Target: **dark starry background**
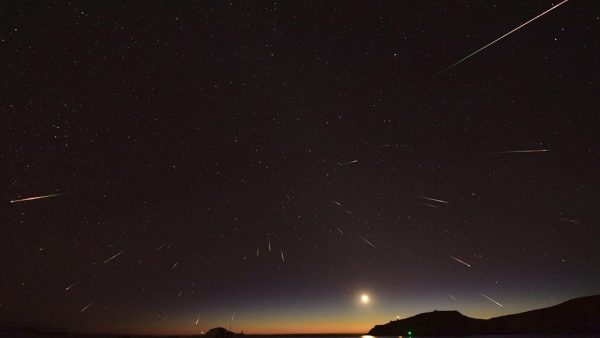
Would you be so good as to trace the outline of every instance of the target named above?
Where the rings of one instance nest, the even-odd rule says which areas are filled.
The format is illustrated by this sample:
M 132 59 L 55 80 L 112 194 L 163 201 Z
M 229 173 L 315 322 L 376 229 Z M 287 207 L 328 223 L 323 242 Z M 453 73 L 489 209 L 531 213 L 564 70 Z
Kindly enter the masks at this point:
M 554 5 L 551 1 L 342 2 L 138 2 L 93 4 L 86 2 L 3 2 L 0 21 L 2 143 L 0 158 L 2 234 L 0 238 L 0 320 L 31 322 L 83 331 L 192 334 L 219 325 L 249 332 L 365 332 L 374 324 L 432 309 L 457 309 L 470 316 L 487 317 L 547 306 L 574 297 L 600 293 L 600 201 L 599 118 L 600 3 L 572 0 L 441 75 L 437 72 Z M 66 195 L 20 203 L 10 200 L 56 193 Z M 356 299 L 364 291 L 373 302 L 362 306 Z M 527 149 L 550 149 L 539 153 L 500 153 Z M 444 200 L 449 204 L 426 201 L 419 195 Z M 471 269 L 450 258 L 450 254 L 471 264 Z M 485 294 L 503 304 L 502 308 L 481 296 Z

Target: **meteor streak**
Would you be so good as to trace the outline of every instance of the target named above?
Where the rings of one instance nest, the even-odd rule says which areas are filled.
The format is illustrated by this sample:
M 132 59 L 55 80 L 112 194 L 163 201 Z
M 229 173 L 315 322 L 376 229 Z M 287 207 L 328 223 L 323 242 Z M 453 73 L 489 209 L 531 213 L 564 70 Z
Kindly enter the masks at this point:
M 423 205 L 434 208 L 439 208 L 439 206 L 427 203 L 423 203 Z
M 486 295 L 482 293 L 480 293 L 481 296 L 501 307 L 503 307 L 503 305 L 502 304 L 498 302 Z
M 489 47 L 496 43 L 502 39 L 513 33 L 532 22 L 562 5 L 570 0 L 564 0 L 559 3 L 555 5 L 531 19 L 520 25 L 508 32 L 477 50 L 476 50 L 470 54 L 456 62 L 445 68 L 436 74 L 436 76 L 439 75 L 456 66 Z
M 445 204 L 449 204 L 449 202 L 444 200 L 433 198 L 428 197 L 424 196 L 417 196 L 417 198 L 423 199 L 436 202 Z
M 124 252 L 127 250 L 125 249 L 123 249 L 123 250 L 116 254 L 104 261 L 104 265 L 105 264 L 111 261 L 119 256 Z
M 285 259 L 283 251 L 281 249 L 281 258 L 284 263 L 285 261 Z
M 360 235 L 357 236 L 359 237 L 366 243 L 374 248 L 376 247 L 369 241 L 362 236 Z
M 68 291 L 79 283 L 79 281 L 76 281 L 76 282 L 72 284 L 65 288 L 65 292 Z
M 35 200 L 48 198 L 61 196 L 65 194 L 59 193 L 55 194 L 36 196 L 26 198 L 11 200 L 10 202 L 11 204 L 16 203 L 31 201 Z
M 551 150 L 549 149 L 528 149 L 526 150 L 517 150 L 503 151 L 499 152 L 500 154 L 517 153 L 535 153 L 544 152 L 548 152 Z
M 471 268 L 471 265 L 451 255 L 449 255 L 449 259 L 450 258 L 470 268 Z
M 575 224 L 578 224 L 579 222 L 579 221 L 572 219 L 561 217 L 556 217 L 557 220 L 559 220 Z
M 356 163 L 359 161 L 357 160 L 351 160 L 353 161 L 342 162 L 344 163 L 339 163 L 340 166 L 343 166 Z
M 340 234 L 344 234 L 343 230 L 338 227 L 335 227 Z
M 198 316 L 195 322 L 195 325 L 198 325 L 199 319 L 201 317 Z
M 332 200 L 333 203 L 339 206 L 341 206 L 341 203 L 338 202 L 334 200 Z
M 82 313 L 92 306 L 96 301 L 97 300 L 93 300 L 83 308 L 79 311 Z

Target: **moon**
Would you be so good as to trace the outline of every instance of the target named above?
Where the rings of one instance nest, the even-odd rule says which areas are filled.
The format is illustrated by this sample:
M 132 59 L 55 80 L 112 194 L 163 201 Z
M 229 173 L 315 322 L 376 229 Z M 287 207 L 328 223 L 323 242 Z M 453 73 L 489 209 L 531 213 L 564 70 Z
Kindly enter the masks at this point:
M 370 302 L 370 298 L 368 294 L 363 294 L 360 296 L 360 300 L 362 304 L 368 304 Z

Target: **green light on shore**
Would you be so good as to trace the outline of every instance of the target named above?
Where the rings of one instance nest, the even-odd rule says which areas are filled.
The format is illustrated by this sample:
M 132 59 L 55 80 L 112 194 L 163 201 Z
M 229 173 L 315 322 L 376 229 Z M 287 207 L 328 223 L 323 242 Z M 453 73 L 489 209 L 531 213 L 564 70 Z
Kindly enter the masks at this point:
M 409 330 L 407 333 L 409 337 L 411 337 L 413 333 L 413 332 Z

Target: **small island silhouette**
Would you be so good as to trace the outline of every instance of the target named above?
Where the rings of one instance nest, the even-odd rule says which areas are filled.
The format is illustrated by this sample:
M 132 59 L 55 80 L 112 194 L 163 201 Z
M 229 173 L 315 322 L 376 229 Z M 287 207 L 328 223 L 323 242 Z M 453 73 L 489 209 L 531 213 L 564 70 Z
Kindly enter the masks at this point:
M 211 329 L 205 334 L 206 337 L 215 338 L 233 338 L 236 334 L 222 327 L 219 327 Z
M 369 335 L 380 336 L 401 336 L 405 335 L 436 336 L 522 334 L 600 334 L 600 295 L 572 299 L 554 306 L 520 313 L 491 318 L 486 320 L 467 317 L 456 311 L 435 311 L 416 315 L 405 319 L 393 321 L 382 325 L 377 325 L 369 331 Z

